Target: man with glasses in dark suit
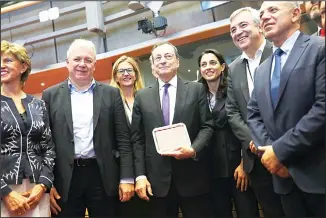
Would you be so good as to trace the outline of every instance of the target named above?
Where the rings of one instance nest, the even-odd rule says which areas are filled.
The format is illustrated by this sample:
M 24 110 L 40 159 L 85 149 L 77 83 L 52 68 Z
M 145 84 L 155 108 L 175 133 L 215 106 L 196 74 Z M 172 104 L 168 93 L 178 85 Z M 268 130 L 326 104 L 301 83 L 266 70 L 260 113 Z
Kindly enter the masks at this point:
M 176 47 L 170 43 L 164 42 L 153 47 L 151 56 L 153 59 L 152 66 L 157 76 L 157 80 L 154 84 L 139 91 L 135 97 L 132 120 L 132 137 L 135 161 L 136 183 L 135 189 L 139 197 L 149 201 L 149 212 L 151 217 L 178 217 L 179 206 L 180 207 L 184 217 L 207 217 L 212 215 L 209 199 L 208 174 L 206 164 L 196 159 L 205 149 L 209 144 L 213 131 L 213 121 L 209 111 L 204 86 L 200 83 L 185 81 L 176 75 L 179 67 L 179 55 Z M 176 150 L 161 156 L 156 150 L 152 134 L 153 129 L 159 127 L 177 123 L 184 123 L 187 128 L 191 142 L 191 147 L 181 145 Z

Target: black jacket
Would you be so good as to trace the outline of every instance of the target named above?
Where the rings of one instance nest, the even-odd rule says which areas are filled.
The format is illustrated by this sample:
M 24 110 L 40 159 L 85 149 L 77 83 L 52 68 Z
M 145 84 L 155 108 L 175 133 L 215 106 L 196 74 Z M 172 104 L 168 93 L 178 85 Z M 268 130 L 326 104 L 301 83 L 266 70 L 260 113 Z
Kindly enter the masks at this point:
M 226 94 L 219 90 L 218 90 L 216 94 L 216 102 L 214 107 L 211 112 L 214 120 L 215 128 L 207 154 L 205 154 L 208 159 L 207 161 L 208 165 L 209 163 L 210 175 L 215 178 L 224 178 L 233 177 L 235 169 L 239 166 L 241 159 L 241 144 L 234 134 L 228 122 L 228 119 L 225 107 Z M 205 81 L 202 77 L 198 82 L 202 83 L 206 86 L 206 91 L 208 94 L 208 88 Z
M 26 110 L 27 118 L 25 122 L 22 119 L 12 99 L 1 95 L 1 197 L 5 196 L 11 192 L 11 190 L 7 184 L 21 184 L 24 177 L 29 178 L 31 183 L 41 183 L 45 185 L 49 191 L 52 186 L 54 177 L 53 174 L 54 161 L 55 157 L 54 144 L 52 140 L 48 116 L 44 102 L 33 97 L 34 96 L 27 95 L 27 97 L 21 100 Z

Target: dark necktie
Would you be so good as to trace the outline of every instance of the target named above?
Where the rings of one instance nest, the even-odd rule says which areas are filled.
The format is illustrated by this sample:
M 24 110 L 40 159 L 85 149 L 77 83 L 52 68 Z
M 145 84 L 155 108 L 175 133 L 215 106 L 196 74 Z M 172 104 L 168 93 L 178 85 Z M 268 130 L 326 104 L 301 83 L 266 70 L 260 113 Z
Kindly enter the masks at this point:
M 162 108 L 164 123 L 165 127 L 167 125 L 169 125 L 170 121 L 169 123 L 170 115 L 170 101 L 169 96 L 168 89 L 170 85 L 169 83 L 168 83 L 163 86 L 164 88 L 164 90 L 162 100 Z
M 281 69 L 281 57 L 283 53 L 283 52 L 279 47 L 274 53 L 274 58 L 275 62 L 274 69 L 271 80 L 271 97 L 273 108 L 275 108 L 279 92 L 280 77 Z
M 325 29 L 320 29 L 320 33 L 319 36 L 325 37 Z

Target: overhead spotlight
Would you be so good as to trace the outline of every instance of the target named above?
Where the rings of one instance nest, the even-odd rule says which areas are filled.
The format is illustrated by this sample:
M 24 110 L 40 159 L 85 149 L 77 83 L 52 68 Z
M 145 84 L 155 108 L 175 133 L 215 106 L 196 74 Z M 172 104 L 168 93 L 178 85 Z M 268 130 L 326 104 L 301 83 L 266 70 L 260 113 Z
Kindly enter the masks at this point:
M 59 8 L 57 7 L 53 7 L 55 8 L 51 8 L 48 10 L 43 11 L 39 12 L 39 18 L 40 22 L 45 22 L 49 20 L 54 20 L 58 18 L 60 13 L 59 12 Z
M 39 18 L 40 22 L 45 22 L 49 20 L 48 13 L 48 11 L 43 11 L 39 12 Z
M 55 8 L 50 8 L 48 11 L 48 15 L 50 20 L 54 20 L 58 18 L 59 18 L 59 8 L 57 7 L 53 7 Z
M 129 9 L 136 11 L 144 8 L 144 4 L 143 6 L 142 2 L 138 1 L 129 1 L 128 6 Z

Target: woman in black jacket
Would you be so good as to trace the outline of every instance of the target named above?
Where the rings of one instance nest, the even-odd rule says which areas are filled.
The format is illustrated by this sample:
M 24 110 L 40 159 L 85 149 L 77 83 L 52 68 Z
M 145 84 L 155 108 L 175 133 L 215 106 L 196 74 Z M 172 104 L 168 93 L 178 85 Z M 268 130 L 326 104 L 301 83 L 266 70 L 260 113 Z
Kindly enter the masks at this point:
M 131 57 L 123 55 L 115 62 L 113 66 L 112 73 L 111 85 L 118 88 L 120 91 L 129 127 L 130 127 L 132 120 L 132 112 L 134 100 L 136 92 L 144 87 L 140 70 L 138 65 L 136 61 Z M 133 194 L 128 196 L 121 196 L 119 192 L 119 194 L 121 203 L 119 217 L 148 217 L 148 202 L 144 201 L 137 196 L 139 195 L 134 195 L 134 186 L 131 187 L 129 192 Z M 128 185 L 122 182 L 134 182 L 133 180 L 131 181 L 121 181 L 119 188 L 120 189 L 128 187 Z M 133 195 L 133 199 L 129 198 Z
M 198 81 L 205 85 L 207 93 L 207 99 L 209 107 L 215 122 L 215 131 L 211 141 L 207 158 L 211 176 L 211 194 L 215 217 L 232 217 L 232 208 L 234 203 L 238 217 L 250 217 L 259 216 L 256 198 L 252 190 L 249 186 L 249 182 L 248 177 L 242 166 L 241 149 L 241 145 L 239 141 L 233 133 L 228 123 L 228 119 L 225 108 L 225 101 L 227 93 L 227 79 L 228 67 L 222 54 L 213 49 L 207 49 L 198 57 L 198 64 L 200 69 L 201 77 Z
M 8 42 L 3 40 L 1 43 L 1 217 L 8 216 L 22 216 L 26 217 L 35 216 L 49 216 L 50 209 L 49 198 L 48 194 L 43 194 L 51 190 L 53 179 L 53 172 L 55 153 L 49 126 L 49 121 L 47 111 L 44 102 L 24 93 L 23 86 L 31 70 L 31 62 L 28 56 L 25 48 L 17 44 Z

